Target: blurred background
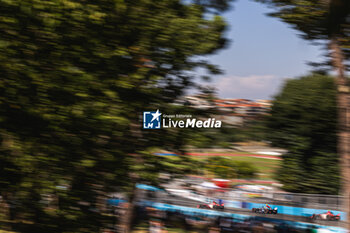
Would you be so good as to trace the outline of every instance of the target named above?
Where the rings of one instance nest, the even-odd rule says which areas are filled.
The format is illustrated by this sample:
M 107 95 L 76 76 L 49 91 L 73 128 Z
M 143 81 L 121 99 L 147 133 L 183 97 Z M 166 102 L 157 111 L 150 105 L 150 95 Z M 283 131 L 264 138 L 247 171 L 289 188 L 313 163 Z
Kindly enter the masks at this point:
M 350 2 L 345 0 L 169 0 L 0 0 L 0 233 L 31 232 L 35 233 L 146 232 L 347 232 L 350 227 L 349 215 L 350 181 L 350 89 L 347 75 L 350 53 Z M 164 128 L 153 130 L 143 128 L 143 111 L 157 111 L 169 115 L 184 114 L 199 119 L 214 118 L 222 122 L 221 128 Z

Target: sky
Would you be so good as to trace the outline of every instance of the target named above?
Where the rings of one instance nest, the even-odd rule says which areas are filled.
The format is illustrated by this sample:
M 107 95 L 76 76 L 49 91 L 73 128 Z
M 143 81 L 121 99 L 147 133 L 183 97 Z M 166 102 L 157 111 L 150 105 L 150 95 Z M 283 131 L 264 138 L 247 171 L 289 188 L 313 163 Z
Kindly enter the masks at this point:
M 265 5 L 249 0 L 238 0 L 234 2 L 233 9 L 224 14 L 224 16 L 229 25 L 227 36 L 231 41 L 228 48 L 218 51 L 218 53 L 209 57 L 209 60 L 225 71 L 224 75 L 215 76 L 209 84 L 216 87 L 219 97 L 224 98 L 272 99 L 281 89 L 282 84 L 286 78 L 294 78 L 307 74 L 312 69 L 305 63 L 311 61 L 321 61 L 323 52 L 320 46 L 311 45 L 311 43 L 298 37 L 298 32 L 276 18 L 266 16 L 266 13 L 271 12 Z

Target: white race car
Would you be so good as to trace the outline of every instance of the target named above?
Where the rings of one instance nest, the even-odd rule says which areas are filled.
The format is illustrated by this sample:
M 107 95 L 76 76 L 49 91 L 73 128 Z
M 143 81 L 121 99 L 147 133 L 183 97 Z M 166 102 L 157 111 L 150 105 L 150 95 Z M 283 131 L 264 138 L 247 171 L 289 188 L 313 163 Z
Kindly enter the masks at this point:
M 313 214 L 311 217 L 312 220 L 324 220 L 335 221 L 339 221 L 340 219 L 340 214 L 335 215 L 330 211 L 328 211 L 328 212 L 320 214 Z

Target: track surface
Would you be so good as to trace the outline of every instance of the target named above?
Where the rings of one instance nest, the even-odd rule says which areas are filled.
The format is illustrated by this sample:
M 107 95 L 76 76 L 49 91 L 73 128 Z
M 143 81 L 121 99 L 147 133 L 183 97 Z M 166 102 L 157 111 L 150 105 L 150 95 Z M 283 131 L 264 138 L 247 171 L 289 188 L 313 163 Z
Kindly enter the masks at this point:
M 346 228 L 346 223 L 342 221 L 321 221 L 323 220 L 312 221 L 307 217 L 298 216 L 281 214 L 262 214 L 254 213 L 248 209 L 226 208 L 223 210 L 215 210 L 218 211 L 222 211 L 230 213 L 262 217 L 267 218 L 284 220 L 291 221 L 295 221 L 315 224 L 329 226 L 341 227 Z M 157 198 L 147 198 L 147 200 L 157 202 L 170 204 L 189 207 L 196 208 L 198 204 L 204 204 L 198 201 L 192 200 L 179 196 L 172 195 L 165 193 L 158 193 Z

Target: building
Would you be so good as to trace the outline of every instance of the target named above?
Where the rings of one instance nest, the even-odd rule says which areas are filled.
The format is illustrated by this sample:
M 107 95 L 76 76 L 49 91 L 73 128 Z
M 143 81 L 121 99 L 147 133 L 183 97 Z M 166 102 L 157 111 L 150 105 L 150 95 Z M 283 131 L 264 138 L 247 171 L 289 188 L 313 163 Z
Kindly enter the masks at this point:
M 209 101 L 205 96 L 196 95 L 198 96 L 185 96 L 185 103 L 186 103 L 194 108 L 201 109 L 216 109 L 218 113 L 214 117 L 219 120 L 229 125 L 243 125 L 246 120 L 257 119 L 263 115 L 267 115 L 270 110 L 272 105 L 272 100 L 255 100 L 257 101 L 246 99 L 214 99 L 213 101 Z

